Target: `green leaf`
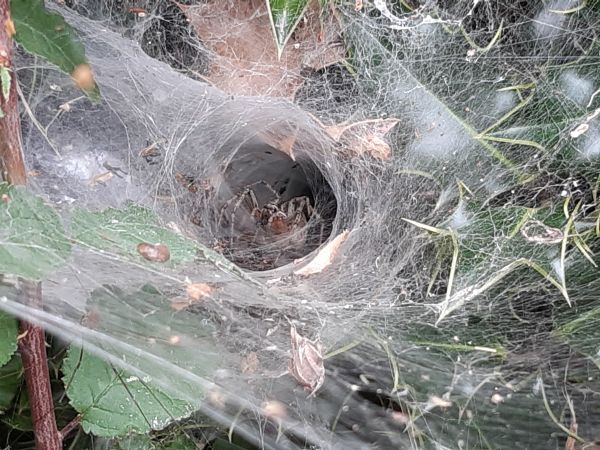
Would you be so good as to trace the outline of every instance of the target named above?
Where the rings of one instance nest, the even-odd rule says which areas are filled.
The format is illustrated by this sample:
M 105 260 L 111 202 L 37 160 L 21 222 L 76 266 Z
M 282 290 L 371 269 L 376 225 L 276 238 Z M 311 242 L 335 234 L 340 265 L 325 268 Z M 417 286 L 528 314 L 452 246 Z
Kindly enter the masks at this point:
M 109 208 L 99 212 L 92 212 L 81 209 L 75 210 L 72 228 L 73 238 L 79 243 L 95 249 L 113 253 L 131 260 L 148 265 L 174 267 L 183 263 L 193 261 L 197 252 L 195 244 L 191 241 L 159 225 L 157 216 L 150 210 L 138 205 L 130 204 L 126 209 Z M 170 252 L 170 259 L 165 263 L 147 261 L 137 252 L 137 245 L 143 242 L 153 244 L 160 243 L 166 245 Z
M 303 16 L 309 2 L 308 0 L 266 0 L 273 32 L 278 50 L 278 56 L 280 57 L 287 42 L 292 33 Z
M 82 415 L 82 426 L 84 431 L 99 436 L 110 437 L 127 434 L 131 432 L 140 433 L 161 429 L 173 421 L 188 416 L 195 409 L 192 404 L 184 400 L 173 398 L 154 386 L 149 378 L 143 380 L 124 371 L 114 367 L 95 356 L 75 346 L 71 346 L 63 365 L 63 369 L 65 388 L 71 404 Z
M 16 430 L 27 432 L 33 432 L 33 425 L 31 411 L 29 403 L 27 391 L 24 389 L 18 392 L 18 396 L 16 400 L 14 400 L 11 406 L 11 414 L 2 418 L 4 422 Z
M 465 274 L 480 273 L 487 266 L 497 267 L 504 266 L 520 258 L 525 258 L 550 270 L 550 261 L 559 255 L 560 238 L 556 241 L 540 242 L 551 230 L 560 235 L 563 226 L 564 218 L 561 208 L 545 208 L 533 209 L 519 206 L 489 207 L 478 209 L 476 204 L 466 206 L 460 214 L 465 214 L 470 216 L 466 225 L 457 230 L 460 249 L 460 258 L 457 272 Z
M 204 394 L 197 384 L 180 377 L 175 385 L 171 385 L 168 365 L 172 364 L 194 377 L 209 378 L 223 357 L 214 344 L 214 328 L 205 323 L 199 315 L 183 311 L 176 312 L 171 309 L 169 300 L 152 286 L 146 285 L 142 289 L 128 292 L 113 286 L 106 286 L 94 290 L 87 304 L 88 312 L 96 318 L 94 325 L 96 332 L 102 336 L 110 335 L 117 344 L 101 339 L 93 344 L 110 354 L 121 355 L 128 367 L 134 367 L 137 373 L 147 374 L 141 379 L 90 354 L 72 346 L 63 366 L 64 381 L 72 406 L 83 415 L 84 431 L 103 436 L 117 436 L 131 432 L 142 433 L 162 428 L 172 421 L 186 416 L 200 407 Z M 181 346 L 171 343 L 174 333 L 187 344 Z M 127 343 L 121 348 L 118 343 Z M 168 393 L 163 387 L 168 384 Z
M 567 321 L 557 328 L 556 333 L 570 344 L 576 350 L 591 357 L 597 363 L 600 369 L 600 306 L 596 306 L 584 312 L 578 311 L 578 314 L 569 314 L 571 320 Z
M 87 64 L 83 45 L 79 41 L 74 30 L 66 23 L 63 17 L 58 14 L 47 11 L 42 0 L 10 0 L 11 16 L 16 28 L 15 40 L 28 51 L 44 58 L 57 66 L 66 73 L 73 74 L 76 68 Z M 82 87 L 89 92 L 98 92 L 95 84 L 91 82 Z
M 21 384 L 22 370 L 21 358 L 17 355 L 14 355 L 7 364 L 0 367 L 0 413 L 10 407 L 17 390 Z
M 149 284 L 138 290 L 127 292 L 115 286 L 106 285 L 93 291 L 87 305 L 89 312 L 99 318 L 94 328 L 99 332 L 105 332 L 121 342 L 126 342 L 133 347 L 143 349 L 188 371 L 203 377 L 209 376 L 218 365 L 222 358 L 214 343 L 213 334 L 215 330 L 198 315 L 184 310 L 176 312 L 172 309 L 169 299 Z M 146 361 L 143 356 L 128 356 L 128 363 L 137 367 L 145 373 L 152 373 L 165 370 L 154 363 Z M 202 397 L 196 386 L 186 387 L 182 382 L 177 387 L 178 391 L 195 398 Z M 171 345 L 169 341 L 175 332 L 181 337 L 186 339 L 187 345 Z
M 39 280 L 63 264 L 70 254 L 71 246 L 57 214 L 39 198 L 32 195 L 23 187 L 10 186 L 1 182 L 0 187 L 0 240 L 0 273 L 12 274 L 35 280 Z
M 0 310 L 0 366 L 2 366 L 10 360 L 17 348 L 17 322 L 15 318 Z

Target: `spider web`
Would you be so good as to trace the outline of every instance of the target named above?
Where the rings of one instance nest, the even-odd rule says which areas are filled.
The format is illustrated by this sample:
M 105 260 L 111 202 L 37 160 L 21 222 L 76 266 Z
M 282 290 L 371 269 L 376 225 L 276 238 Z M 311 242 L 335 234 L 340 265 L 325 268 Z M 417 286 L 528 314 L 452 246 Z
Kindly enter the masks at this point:
M 588 442 L 599 438 L 598 329 L 598 187 L 600 171 L 599 3 L 568 0 L 542 2 L 482 1 L 370 2 L 339 2 L 335 9 L 349 54 L 345 61 L 306 72 L 293 100 L 267 96 L 231 96 L 205 81 L 216 54 L 194 34 L 181 10 L 171 4 L 144 3 L 142 16 L 130 13 L 128 2 L 73 1 L 74 10 L 50 4 L 78 30 L 102 92 L 100 103 L 82 97 L 56 69 L 24 55 L 18 70 L 21 89 L 35 120 L 24 112 L 23 142 L 33 189 L 58 208 L 66 223 L 76 223 L 74 209 L 123 208 L 132 201 L 154 211 L 162 224 L 212 250 L 182 269 L 133 264 L 115 254 L 78 246 L 68 265 L 44 283 L 45 311 L 31 310 L 9 295 L 2 309 L 42 322 L 50 332 L 83 342 L 95 353 L 138 374 L 151 377 L 164 390 L 196 403 L 202 396 L 201 411 L 261 448 L 532 448 L 563 448 L 569 430 Z M 248 213 L 239 201 L 237 226 L 223 229 L 218 220 L 225 206 L 237 205 L 244 188 L 262 181 L 288 199 L 307 194 L 315 211 L 306 227 L 278 239 L 242 242 L 239 220 Z M 163 319 L 125 306 L 121 297 L 108 295 L 104 309 L 93 298 L 113 285 L 132 294 L 148 283 L 170 298 L 179 297 L 189 282 L 209 284 L 215 290 L 173 329 Z M 288 374 L 291 320 L 302 335 L 320 340 L 325 350 L 325 383 L 313 398 Z M 399 120 L 385 138 L 392 155 L 382 159 L 332 139 L 323 126 L 389 118 Z M 198 375 L 194 367 L 206 357 L 204 337 L 192 333 L 196 322 L 213 326 L 221 362 L 210 376 Z M 325 269 L 304 277 L 296 272 L 345 229 L 348 234 Z M 176 359 L 168 345 L 154 345 L 153 336 L 175 334 L 189 360 Z M 300 235 L 306 245 L 291 252 L 281 251 Z M 90 305 L 95 305 L 102 324 L 89 324 Z

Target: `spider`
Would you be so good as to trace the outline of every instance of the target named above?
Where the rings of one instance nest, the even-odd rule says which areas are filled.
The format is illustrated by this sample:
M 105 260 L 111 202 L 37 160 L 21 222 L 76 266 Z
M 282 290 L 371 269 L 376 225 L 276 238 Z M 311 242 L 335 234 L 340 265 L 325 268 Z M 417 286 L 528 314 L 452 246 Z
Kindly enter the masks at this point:
M 252 239 L 256 240 L 258 234 L 262 231 L 268 235 L 279 235 L 290 234 L 304 227 L 308 222 L 313 213 L 313 209 L 307 196 L 301 196 L 282 202 L 280 194 L 274 190 L 270 184 L 262 180 L 248 185 L 238 194 L 227 201 L 220 210 L 219 224 L 228 223 L 231 228 L 231 241 L 237 230 L 244 235 L 254 235 Z M 262 185 L 272 199 L 261 207 L 257 198 L 256 189 Z M 244 213 L 240 217 L 240 208 Z

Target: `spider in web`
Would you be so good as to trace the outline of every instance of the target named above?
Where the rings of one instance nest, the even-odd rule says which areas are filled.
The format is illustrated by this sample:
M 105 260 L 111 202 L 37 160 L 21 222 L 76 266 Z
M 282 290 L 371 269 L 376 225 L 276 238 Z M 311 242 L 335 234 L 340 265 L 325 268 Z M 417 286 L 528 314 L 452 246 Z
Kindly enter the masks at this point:
M 219 213 L 219 225 L 231 227 L 231 241 L 236 233 L 236 229 L 240 229 L 241 235 L 251 235 L 254 244 L 261 230 L 268 236 L 281 235 L 290 235 L 306 226 L 314 211 L 308 196 L 298 196 L 285 201 L 281 201 L 281 195 L 267 181 L 261 180 L 245 186 L 240 192 L 225 202 Z M 273 198 L 262 206 L 260 205 L 255 191 L 261 185 Z M 248 213 L 252 219 L 250 230 L 244 220 L 248 217 Z

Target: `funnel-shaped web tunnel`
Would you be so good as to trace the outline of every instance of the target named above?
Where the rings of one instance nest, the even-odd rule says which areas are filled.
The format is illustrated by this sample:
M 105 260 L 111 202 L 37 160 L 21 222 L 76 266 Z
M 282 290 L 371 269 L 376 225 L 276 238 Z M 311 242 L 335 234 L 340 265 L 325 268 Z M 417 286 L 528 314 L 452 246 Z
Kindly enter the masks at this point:
M 209 164 L 208 172 L 200 180 L 193 174 L 177 174 L 179 183 L 185 185 L 191 196 L 192 209 L 184 208 L 183 218 L 204 232 L 208 230 L 212 238 L 213 248 L 244 269 L 260 271 L 273 269 L 287 265 L 312 252 L 327 240 L 331 234 L 338 207 L 338 203 L 334 190 L 327 179 L 319 153 L 303 150 L 302 133 L 294 132 L 298 140 L 299 154 L 295 154 L 278 143 L 265 138 L 272 130 L 280 136 L 285 134 L 288 127 L 284 123 L 263 129 L 252 128 L 249 135 L 234 144 L 223 145 Z

